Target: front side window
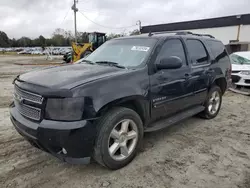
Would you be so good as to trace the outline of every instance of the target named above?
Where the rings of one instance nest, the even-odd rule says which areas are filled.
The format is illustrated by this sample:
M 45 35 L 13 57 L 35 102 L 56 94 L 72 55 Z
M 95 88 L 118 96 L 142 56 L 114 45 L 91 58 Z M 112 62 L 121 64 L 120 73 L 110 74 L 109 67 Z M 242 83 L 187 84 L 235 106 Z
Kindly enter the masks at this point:
M 208 58 L 209 60 L 208 54 L 204 46 L 201 42 L 201 41 L 193 39 L 188 39 L 186 45 L 187 43 L 187 48 L 193 65 L 199 65 L 208 63 Z
M 156 44 L 157 40 L 152 38 L 148 39 L 148 38 L 136 38 L 132 39 L 119 39 L 108 41 L 106 42 L 87 57 L 84 59 L 95 63 L 96 62 L 104 61 L 107 62 L 113 62 L 124 67 L 135 67 L 141 65 L 147 58 Z M 78 61 L 81 62 L 81 60 Z
M 178 39 L 169 39 L 171 40 L 167 40 L 162 47 L 162 48 L 158 56 L 158 59 L 172 57 L 170 56 L 175 56 L 180 58 L 182 61 L 184 66 L 185 64 L 186 66 L 186 58 L 183 45 L 181 41 Z

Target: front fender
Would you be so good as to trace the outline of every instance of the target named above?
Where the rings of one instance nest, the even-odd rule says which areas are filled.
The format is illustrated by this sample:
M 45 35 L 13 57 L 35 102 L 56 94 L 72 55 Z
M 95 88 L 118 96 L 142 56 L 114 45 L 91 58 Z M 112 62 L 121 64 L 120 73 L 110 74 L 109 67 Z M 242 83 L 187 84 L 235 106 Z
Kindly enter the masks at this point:
M 148 93 L 149 89 L 149 77 L 147 73 L 147 69 L 143 69 L 135 71 L 131 71 L 125 74 L 112 77 L 108 77 L 103 79 L 88 83 L 73 89 L 74 97 L 85 97 L 85 105 L 84 118 L 95 118 L 99 110 L 111 102 L 126 98 L 134 98 L 149 99 Z

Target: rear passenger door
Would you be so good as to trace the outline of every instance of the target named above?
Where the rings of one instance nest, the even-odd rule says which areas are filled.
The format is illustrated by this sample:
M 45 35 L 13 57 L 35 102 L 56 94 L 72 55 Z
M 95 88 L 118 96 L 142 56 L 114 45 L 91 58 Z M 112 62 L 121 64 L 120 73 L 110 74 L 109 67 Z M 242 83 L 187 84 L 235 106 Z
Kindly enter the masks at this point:
M 205 100 L 207 95 L 209 83 L 210 74 L 214 71 L 210 69 L 211 60 L 207 49 L 206 48 L 204 44 L 201 40 L 195 39 L 191 38 L 193 39 L 186 39 L 186 45 L 191 62 L 191 73 L 194 84 L 194 92 L 195 96 L 194 101 L 195 104 L 202 104 Z

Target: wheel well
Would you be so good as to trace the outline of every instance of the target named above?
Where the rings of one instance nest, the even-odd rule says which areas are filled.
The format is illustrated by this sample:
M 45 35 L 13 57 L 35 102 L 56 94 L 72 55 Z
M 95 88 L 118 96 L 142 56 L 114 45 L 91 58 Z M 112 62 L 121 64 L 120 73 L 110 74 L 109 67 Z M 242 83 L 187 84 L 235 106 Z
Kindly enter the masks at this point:
M 222 92 L 222 94 L 224 94 L 226 90 L 227 86 L 227 83 L 225 78 L 220 78 L 216 79 L 214 83 L 218 86 L 219 86 Z
M 145 105 L 145 101 L 141 100 L 133 99 L 120 99 L 115 101 L 114 101 L 107 104 L 103 107 L 97 112 L 97 117 L 99 117 L 106 113 L 106 112 L 112 108 L 117 107 L 124 107 L 129 108 L 135 111 L 140 117 L 143 123 L 145 123 L 147 115 L 146 114 Z

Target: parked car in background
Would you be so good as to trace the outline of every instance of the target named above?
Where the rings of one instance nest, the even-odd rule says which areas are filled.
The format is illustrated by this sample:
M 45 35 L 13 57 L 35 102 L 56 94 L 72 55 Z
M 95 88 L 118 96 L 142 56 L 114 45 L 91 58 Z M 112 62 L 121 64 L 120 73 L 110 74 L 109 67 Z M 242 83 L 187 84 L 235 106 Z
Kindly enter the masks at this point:
M 43 55 L 43 51 L 39 50 L 33 50 L 31 53 L 31 54 L 36 55 Z
M 18 54 L 29 54 L 29 51 L 27 50 L 23 50 L 17 53 Z
M 244 52 L 237 52 L 230 55 L 231 60 L 232 64 L 232 82 L 237 86 L 250 86 L 250 52 L 248 51 Z
M 71 52 L 72 48 L 61 48 L 59 52 L 61 54 L 59 55 L 64 55 L 69 52 Z

